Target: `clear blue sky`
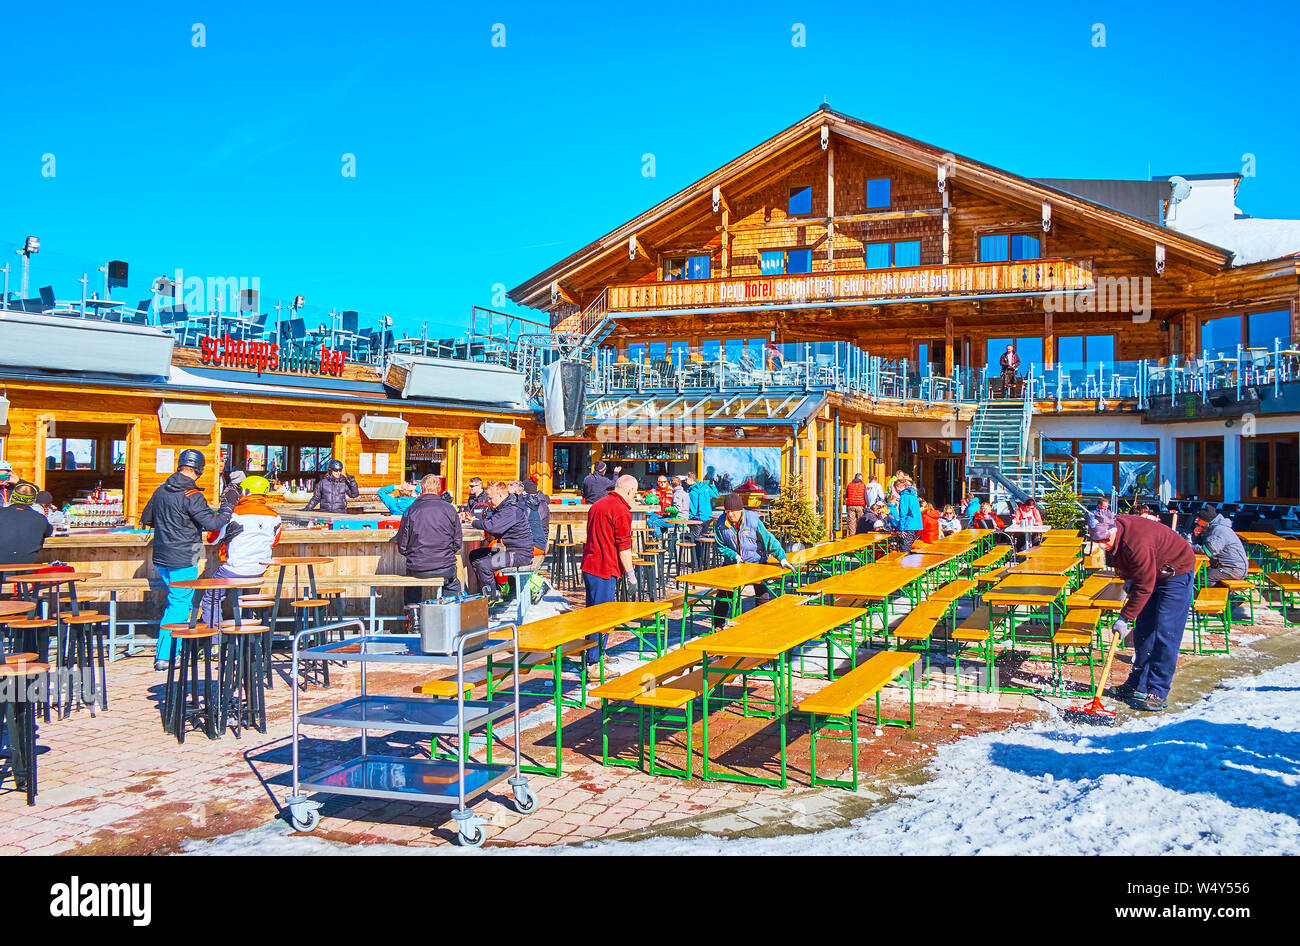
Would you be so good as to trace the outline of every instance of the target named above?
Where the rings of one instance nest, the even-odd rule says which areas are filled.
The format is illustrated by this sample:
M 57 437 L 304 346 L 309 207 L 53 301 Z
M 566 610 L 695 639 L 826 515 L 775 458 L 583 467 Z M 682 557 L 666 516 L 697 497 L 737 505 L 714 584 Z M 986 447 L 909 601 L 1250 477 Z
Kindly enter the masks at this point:
M 112 257 L 132 263 L 132 284 L 116 298 L 143 298 L 154 275 L 182 266 L 189 275 L 260 276 L 266 300 L 303 293 L 311 304 L 393 314 L 400 331 L 429 322 L 462 330 L 471 305 L 492 305 L 494 284 L 515 285 L 810 112 L 825 99 L 841 111 L 1028 176 L 1145 178 L 1149 174 L 1240 170 L 1243 152 L 1256 155 L 1257 177 L 1242 182 L 1238 204 L 1260 217 L 1300 217 L 1300 136 L 1294 74 L 1300 15 L 1294 3 L 899 4 L 756 2 L 743 5 L 337 2 L 280 4 L 239 0 L 118 4 L 48 1 L 8 4 L 0 16 L 8 53 L 0 238 L 16 271 L 12 247 L 29 232 L 42 238 L 30 289 L 53 282 L 60 298 L 80 297 L 79 272 Z M 345 152 L 356 155 L 356 178 L 340 173 Z M 42 155 L 55 155 L 55 177 L 41 177 Z M 641 175 L 644 153 L 655 154 L 656 177 Z M 1093 47 L 1093 23 L 1105 25 L 1105 48 Z M 206 47 L 191 45 L 195 22 L 205 26 Z M 791 45 L 796 22 L 806 28 L 806 47 Z M 505 26 L 505 47 L 491 45 L 497 22 Z

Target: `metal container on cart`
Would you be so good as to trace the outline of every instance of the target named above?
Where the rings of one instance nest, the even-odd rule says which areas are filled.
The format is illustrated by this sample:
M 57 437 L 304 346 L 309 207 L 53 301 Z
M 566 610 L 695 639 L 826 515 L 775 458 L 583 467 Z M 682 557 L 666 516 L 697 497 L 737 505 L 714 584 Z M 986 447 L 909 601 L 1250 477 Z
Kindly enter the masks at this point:
M 455 760 L 370 754 L 367 742 L 367 731 L 405 732 L 455 737 L 460 748 L 470 734 L 499 721 L 518 720 L 520 714 L 518 688 L 509 700 L 471 700 L 465 698 L 465 666 L 509 651 L 516 679 L 519 671 L 518 630 L 512 625 L 492 629 L 511 633 L 508 639 L 490 637 L 484 629 L 458 635 L 449 654 L 425 653 L 420 634 L 366 634 L 300 650 L 303 638 L 321 632 L 318 627 L 294 636 L 292 679 L 297 680 L 299 660 L 360 662 L 361 695 L 302 714 L 299 705 L 299 687 L 292 687 L 292 795 L 287 802 L 294 829 L 311 832 L 319 822 L 320 803 L 309 798 L 313 792 L 451 806 L 459 844 L 478 847 L 484 842 L 486 818 L 472 812 L 471 803 L 504 779 L 511 787 L 513 807 L 523 815 L 535 811 L 538 801 L 520 770 L 521 750 L 516 738 L 512 764 L 468 761 L 463 751 L 457 751 Z M 457 698 L 374 695 L 367 690 L 367 669 L 370 664 L 433 664 L 457 667 Z M 299 725 L 361 730 L 361 755 L 303 777 L 299 752 Z M 341 624 L 363 630 L 361 622 L 354 620 Z

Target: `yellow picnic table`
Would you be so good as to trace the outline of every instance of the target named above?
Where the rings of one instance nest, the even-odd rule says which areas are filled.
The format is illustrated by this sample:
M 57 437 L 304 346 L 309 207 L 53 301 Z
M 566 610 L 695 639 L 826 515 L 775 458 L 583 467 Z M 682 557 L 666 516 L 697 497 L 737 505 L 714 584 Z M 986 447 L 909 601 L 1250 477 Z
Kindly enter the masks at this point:
M 562 774 L 562 714 L 565 706 L 585 707 L 586 672 L 584 640 L 595 634 L 606 633 L 653 618 L 660 629 L 666 626 L 665 616 L 676 604 L 675 600 L 654 601 L 610 602 L 563 613 L 518 626 L 518 645 L 520 653 L 551 653 L 550 661 L 530 665 L 530 669 L 551 670 L 553 682 L 552 698 L 555 706 L 555 761 L 552 767 L 530 765 L 522 767 L 524 771 L 558 777 Z M 576 702 L 563 699 L 561 675 L 565 656 L 576 657 L 584 697 Z M 488 700 L 493 698 L 495 681 L 493 664 L 490 656 L 487 671 Z M 600 660 L 600 681 L 604 683 L 604 653 L 602 648 Z M 509 630 L 494 632 L 494 638 L 509 634 Z M 665 635 L 661 629 L 656 635 L 661 641 Z M 512 685 L 519 686 L 517 679 Z
M 745 563 L 734 563 L 678 576 L 676 581 L 683 586 L 681 638 L 684 643 L 687 627 L 693 624 L 696 605 L 711 604 L 715 598 L 725 601 L 729 606 L 729 618 L 736 618 L 740 612 L 741 591 L 744 586 L 781 579 L 785 571 L 780 565 Z M 691 592 L 692 585 L 704 591 Z
M 919 584 L 926 574 L 925 567 L 912 567 L 878 562 L 836 576 L 832 576 L 801 588 L 801 593 L 827 595 L 834 599 L 842 598 L 870 602 L 865 611 L 866 641 L 874 640 L 874 629 L 870 614 L 879 614 L 882 622 L 882 636 L 887 636 L 891 600 L 901 593 L 907 593 L 914 607 L 918 602 Z
M 864 616 L 866 610 L 857 608 L 804 604 L 799 609 L 796 622 L 786 609 L 757 609 L 730 627 L 687 643 L 684 648 L 700 652 L 702 656 L 703 733 L 702 738 L 702 779 L 719 780 L 785 787 L 787 782 L 787 717 L 791 709 L 792 670 L 789 658 L 790 652 Z M 780 734 L 780 776 L 776 778 L 746 775 L 738 772 L 711 774 L 709 768 L 709 718 L 713 687 L 710 676 L 727 678 L 736 674 L 734 668 L 712 669 L 710 663 L 713 658 L 736 658 L 762 660 L 762 664 L 745 670 L 746 675 L 766 677 L 773 682 L 774 691 L 772 703 Z
M 1026 609 L 1026 617 L 1047 616 L 1049 628 L 1048 641 L 1056 629 L 1058 604 L 1070 583 L 1068 578 L 1058 575 L 1027 573 L 1010 573 L 982 595 L 985 604 L 1006 609 L 1008 619 L 1011 648 L 1015 649 L 1016 635 L 1016 613 L 1018 608 Z

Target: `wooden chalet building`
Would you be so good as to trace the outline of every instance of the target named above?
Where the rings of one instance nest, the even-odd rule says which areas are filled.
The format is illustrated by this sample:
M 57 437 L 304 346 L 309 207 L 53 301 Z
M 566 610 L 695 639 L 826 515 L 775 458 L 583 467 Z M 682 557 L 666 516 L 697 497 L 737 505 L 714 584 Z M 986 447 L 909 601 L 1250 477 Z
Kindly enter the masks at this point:
M 966 477 L 990 464 L 1031 491 L 1016 466 L 1075 474 L 1085 495 L 1103 492 L 1294 503 L 1300 498 L 1296 413 L 1300 406 L 1286 353 L 1295 348 L 1298 278 L 1295 254 L 1242 266 L 1232 251 L 1165 225 L 1165 210 L 1178 196 L 1170 182 L 1052 182 L 1032 180 L 823 108 L 524 282 L 508 294 L 516 303 L 547 312 L 555 334 L 544 357 L 582 358 L 590 365 L 585 429 L 551 439 L 539 462 L 557 490 L 577 482 L 597 455 L 623 461 L 642 477 L 661 471 L 727 475 L 726 487 L 761 469 L 765 487 L 797 473 L 833 527 L 844 485 L 855 473 L 915 469 L 923 491 L 938 503 L 958 500 Z M 1030 392 L 1023 430 L 993 436 L 998 400 L 1020 397 Z M 1011 341 L 1019 348 L 1022 383 L 1004 391 L 997 377 L 997 358 Z M 1115 200 L 1092 199 L 1117 184 L 1132 185 Z M 1246 437 L 1235 420 L 1248 412 L 1253 426 Z M 1235 358 L 1232 377 L 1211 369 Z

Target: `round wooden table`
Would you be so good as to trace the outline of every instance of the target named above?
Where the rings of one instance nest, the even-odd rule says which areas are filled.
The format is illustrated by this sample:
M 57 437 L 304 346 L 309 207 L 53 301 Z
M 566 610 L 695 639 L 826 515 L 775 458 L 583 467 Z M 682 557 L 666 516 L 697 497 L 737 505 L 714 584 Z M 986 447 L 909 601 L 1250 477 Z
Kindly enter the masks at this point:
M 27 613 L 36 607 L 36 602 L 31 601 L 11 600 L 0 601 L 0 619 Z

